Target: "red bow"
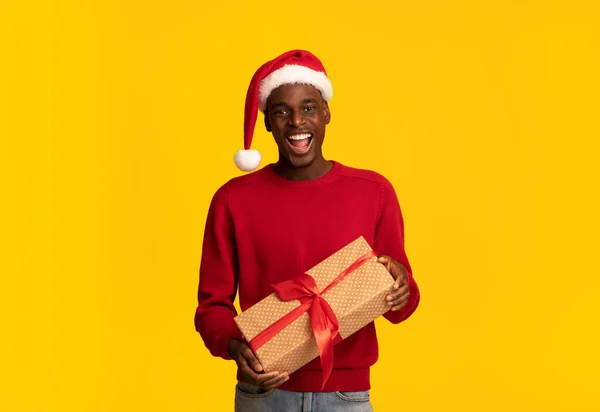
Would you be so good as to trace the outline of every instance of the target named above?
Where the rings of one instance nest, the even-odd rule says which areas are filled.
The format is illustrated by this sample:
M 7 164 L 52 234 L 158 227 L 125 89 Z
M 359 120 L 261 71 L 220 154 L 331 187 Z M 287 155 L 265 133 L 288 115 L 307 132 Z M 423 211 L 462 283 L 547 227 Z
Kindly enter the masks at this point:
M 323 291 L 319 291 L 315 281 L 309 274 L 303 274 L 290 280 L 273 285 L 275 292 L 281 300 L 286 301 L 297 299 L 302 304 L 269 326 L 249 342 L 251 347 L 255 351 L 305 312 L 309 313 L 310 320 L 320 356 L 323 373 L 322 390 L 327 382 L 333 368 L 333 345 L 343 339 L 339 334 L 339 322 L 328 302 L 321 296 L 326 292 L 376 254 L 371 251 L 363 255 L 336 277 Z

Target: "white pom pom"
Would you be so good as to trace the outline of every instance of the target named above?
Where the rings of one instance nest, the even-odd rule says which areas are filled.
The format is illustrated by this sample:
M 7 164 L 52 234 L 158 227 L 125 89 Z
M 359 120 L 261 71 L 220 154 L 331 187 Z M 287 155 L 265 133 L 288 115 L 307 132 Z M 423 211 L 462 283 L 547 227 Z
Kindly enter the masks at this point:
M 251 149 L 249 150 L 238 150 L 234 157 L 234 161 L 237 167 L 241 170 L 245 172 L 249 172 L 257 169 L 260 164 L 261 160 L 261 156 L 260 152 L 256 150 Z

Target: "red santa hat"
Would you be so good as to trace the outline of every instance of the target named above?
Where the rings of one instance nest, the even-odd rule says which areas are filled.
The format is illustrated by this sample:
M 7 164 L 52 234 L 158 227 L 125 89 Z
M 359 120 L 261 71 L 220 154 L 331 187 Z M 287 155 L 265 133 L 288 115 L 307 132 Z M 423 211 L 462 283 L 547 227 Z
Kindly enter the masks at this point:
M 320 91 L 324 100 L 328 101 L 332 98 L 333 92 L 332 85 L 320 60 L 310 52 L 302 50 L 291 50 L 262 65 L 255 73 L 250 83 L 245 102 L 244 135 L 244 150 L 237 151 L 234 157 L 235 163 L 240 170 L 247 172 L 257 169 L 261 160 L 261 154 L 256 150 L 250 149 L 259 108 L 263 112 L 266 108 L 266 102 L 271 92 L 281 85 L 293 83 L 312 85 Z

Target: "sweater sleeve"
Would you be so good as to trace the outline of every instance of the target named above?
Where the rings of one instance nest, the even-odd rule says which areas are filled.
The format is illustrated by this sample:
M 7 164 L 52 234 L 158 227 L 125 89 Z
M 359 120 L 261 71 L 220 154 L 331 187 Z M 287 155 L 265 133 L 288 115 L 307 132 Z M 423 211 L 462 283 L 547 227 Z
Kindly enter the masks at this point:
M 244 340 L 242 335 L 233 319 L 238 314 L 233 304 L 237 289 L 237 258 L 232 220 L 228 208 L 226 195 L 221 188 L 213 197 L 209 210 L 205 228 L 200 267 L 198 295 L 198 304 L 195 315 L 195 327 L 212 355 L 227 359 L 231 359 L 227 349 L 228 342 L 232 339 Z
M 396 193 L 390 182 L 383 178 L 380 184 L 380 211 L 376 229 L 374 247 L 377 253 L 383 255 L 387 255 L 399 262 L 406 268 L 410 294 L 409 302 L 399 311 L 389 311 L 384 314 L 384 317 L 394 324 L 400 323 L 408 318 L 416 309 L 420 300 L 420 293 L 416 282 L 412 274 L 412 270 L 405 251 L 404 242 L 404 223 L 400 207 Z

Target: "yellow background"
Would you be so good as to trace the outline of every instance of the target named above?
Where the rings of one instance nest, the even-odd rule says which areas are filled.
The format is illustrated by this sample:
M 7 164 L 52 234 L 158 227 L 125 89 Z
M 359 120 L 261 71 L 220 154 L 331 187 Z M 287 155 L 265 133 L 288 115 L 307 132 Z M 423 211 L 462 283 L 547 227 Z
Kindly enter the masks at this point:
M 237 173 L 231 156 L 242 144 L 243 104 L 248 81 L 259 65 L 289 48 L 309 48 L 323 60 L 336 90 L 325 147 L 326 157 L 381 172 L 395 184 L 405 215 L 408 253 L 422 292 L 422 305 L 410 320 L 397 327 L 378 320 L 381 356 L 373 372 L 372 400 L 376 411 L 599 411 L 598 264 L 598 182 L 600 10 L 596 1 L 499 0 L 324 2 L 205 2 L 188 0 L 32 1 L 1 0 L 0 5 L 0 116 L 2 199 L 2 317 L 0 405 L 1 411 L 229 411 L 233 406 L 234 363 L 212 358 L 192 326 L 202 234 L 208 205 L 214 190 Z M 275 145 L 259 123 L 254 143 L 268 163 L 276 159 Z

